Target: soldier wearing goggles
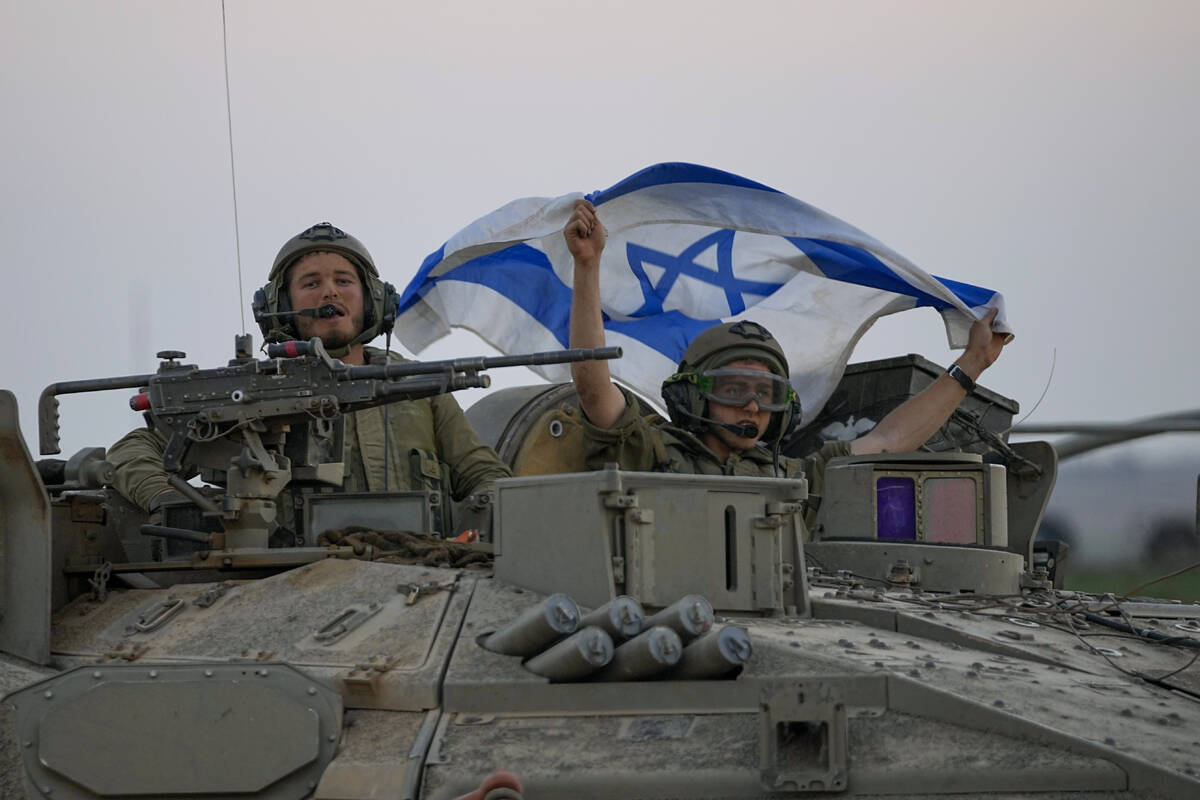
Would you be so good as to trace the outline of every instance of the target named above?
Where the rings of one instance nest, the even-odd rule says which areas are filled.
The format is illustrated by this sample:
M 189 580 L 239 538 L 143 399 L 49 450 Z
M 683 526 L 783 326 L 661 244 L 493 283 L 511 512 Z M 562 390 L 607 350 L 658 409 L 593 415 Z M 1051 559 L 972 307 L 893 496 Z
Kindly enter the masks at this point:
M 840 455 L 914 451 L 945 422 L 982 372 L 999 356 L 1007 337 L 991 330 L 994 310 L 973 325 L 966 350 L 946 374 L 886 416 L 874 429 L 852 442 L 831 443 L 802 461 L 778 456 L 779 443 L 802 418 L 783 349 L 766 328 L 747 320 L 714 326 L 693 339 L 675 373 L 664 381 L 662 392 L 671 423 L 642 416 L 633 397 L 612 382 L 607 362 L 583 362 L 572 365 L 572 375 L 585 417 L 585 461 L 594 469 L 614 460 L 625 469 L 756 476 L 791 476 L 808 473 L 811 491 L 817 492 L 826 459 Z M 571 347 L 600 347 L 605 343 L 599 284 L 600 258 L 607 236 L 594 206 L 581 199 L 563 232 L 574 261 L 574 286 L 570 333 Z

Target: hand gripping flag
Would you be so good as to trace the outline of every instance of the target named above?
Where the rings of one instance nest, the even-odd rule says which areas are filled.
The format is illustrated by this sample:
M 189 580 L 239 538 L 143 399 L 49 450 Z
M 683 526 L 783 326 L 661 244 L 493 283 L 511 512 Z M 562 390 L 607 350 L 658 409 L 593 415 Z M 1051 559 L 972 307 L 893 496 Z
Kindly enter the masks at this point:
M 1002 295 L 990 290 L 930 275 L 864 232 L 802 201 L 737 175 L 683 162 L 652 165 L 605 190 L 588 194 L 608 232 L 600 279 L 607 343 L 624 347 L 624 358 L 609 363 L 615 378 L 656 403 L 661 383 L 675 368 L 692 337 L 721 321 L 751 319 L 769 328 L 785 349 L 806 422 L 815 417 L 839 381 L 855 343 L 879 316 L 926 305 L 942 313 L 951 347 L 965 347 L 970 325 L 990 307 L 999 307 L 995 329 L 1006 333 Z M 469 328 L 505 354 L 567 347 L 574 264 L 561 232 L 581 193 L 552 198 L 517 199 L 465 227 L 426 259 L 401 297 L 396 329 L 402 343 L 416 353 L 457 327 Z M 535 368 L 551 381 L 571 380 L 567 364 Z

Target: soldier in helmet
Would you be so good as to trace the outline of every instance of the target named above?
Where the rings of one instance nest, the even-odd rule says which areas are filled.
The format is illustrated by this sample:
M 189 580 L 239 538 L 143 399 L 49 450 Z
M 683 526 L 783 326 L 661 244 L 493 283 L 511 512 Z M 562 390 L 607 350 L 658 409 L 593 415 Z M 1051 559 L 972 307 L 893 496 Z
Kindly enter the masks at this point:
M 256 292 L 253 307 L 267 342 L 319 337 L 330 354 L 349 364 L 383 363 L 400 358 L 365 344 L 391 330 L 396 308 L 395 288 L 381 280 L 372 257 L 360 241 L 328 223 L 320 223 L 286 241 L 276 257 L 266 286 Z M 489 488 L 497 478 L 510 476 L 509 468 L 476 435 L 455 399 L 448 394 L 361 410 L 344 416 L 344 492 L 427 489 L 442 493 L 441 508 L 448 514 L 450 502 Z M 132 502 L 152 512 L 170 493 L 162 462 L 166 440 L 155 430 L 141 429 L 130 433 L 109 449 L 108 458 L 116 467 L 115 487 Z M 294 529 L 291 502 L 278 503 L 281 527 Z M 307 309 L 311 315 L 279 315 Z
M 994 310 L 971 328 L 967 349 L 945 375 L 887 415 L 874 429 L 855 441 L 829 443 L 802 461 L 777 456 L 779 442 L 800 418 L 800 405 L 790 384 L 787 359 L 778 342 L 764 327 L 748 320 L 717 325 L 701 333 L 690 343 L 675 374 L 664 380 L 662 391 L 671 424 L 641 414 L 631 394 L 612 383 L 606 361 L 572 363 L 573 379 L 585 417 L 585 461 L 591 469 L 613 461 L 625 469 L 697 474 L 789 477 L 806 472 L 813 492 L 819 492 L 826 460 L 841 455 L 912 451 L 926 441 L 946 420 L 982 372 L 998 357 L 1007 338 L 991 331 Z M 607 234 L 591 203 L 580 200 L 563 233 L 574 260 L 574 288 L 570 324 L 570 347 L 597 347 L 605 344 L 599 285 L 599 265 Z

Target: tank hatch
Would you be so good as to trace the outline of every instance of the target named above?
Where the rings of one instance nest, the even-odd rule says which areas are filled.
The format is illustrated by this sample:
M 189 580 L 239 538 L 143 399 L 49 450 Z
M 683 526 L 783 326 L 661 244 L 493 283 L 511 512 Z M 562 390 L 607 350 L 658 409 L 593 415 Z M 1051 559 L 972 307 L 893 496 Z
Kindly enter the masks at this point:
M 228 796 L 255 793 L 258 797 L 299 798 L 309 794 L 335 753 L 341 728 L 342 706 L 339 695 L 287 665 L 173 665 L 101 665 L 79 668 L 32 685 L 6 698 L 14 706 L 16 730 L 27 772 L 43 796 L 98 797 Z

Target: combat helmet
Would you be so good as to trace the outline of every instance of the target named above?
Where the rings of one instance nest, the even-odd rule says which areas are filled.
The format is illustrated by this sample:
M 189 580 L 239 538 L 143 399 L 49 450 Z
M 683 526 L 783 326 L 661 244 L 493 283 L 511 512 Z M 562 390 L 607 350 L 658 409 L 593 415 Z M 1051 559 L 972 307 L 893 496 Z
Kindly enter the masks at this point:
M 687 348 L 675 374 L 667 378 L 662 385 L 662 395 L 672 423 L 698 435 L 708 429 L 707 405 L 709 401 L 704 383 L 705 374 L 738 360 L 754 360 L 766 364 L 772 373 L 786 383 L 790 377 L 786 356 L 778 342 L 764 326 L 748 320 L 712 326 L 694 338 Z M 759 438 L 764 443 L 775 444 L 792 430 L 792 426 L 801 420 L 801 406 L 794 390 L 788 384 L 779 402 L 780 410 L 773 410 L 767 429 Z
M 330 252 L 343 256 L 357 268 L 364 290 L 363 329 L 350 345 L 365 343 L 392 330 L 396 315 L 397 295 L 392 284 L 380 280 L 379 273 L 369 252 L 359 240 L 326 221 L 314 225 L 285 242 L 275 258 L 266 285 L 255 292 L 252 308 L 267 343 L 298 338 L 295 317 L 281 316 L 262 316 L 263 312 L 275 314 L 292 310 L 287 283 L 289 268 L 305 255 L 315 252 Z

